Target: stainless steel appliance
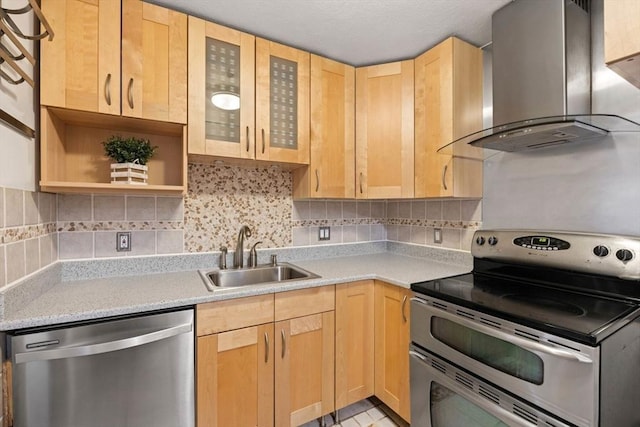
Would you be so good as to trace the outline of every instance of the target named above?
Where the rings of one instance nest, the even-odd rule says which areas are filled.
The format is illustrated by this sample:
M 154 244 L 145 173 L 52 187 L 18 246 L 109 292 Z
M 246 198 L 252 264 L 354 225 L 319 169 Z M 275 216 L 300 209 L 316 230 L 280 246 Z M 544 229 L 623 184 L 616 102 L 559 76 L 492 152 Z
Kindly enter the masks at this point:
M 500 151 L 523 151 L 570 143 L 578 143 L 594 139 L 601 139 L 610 132 L 639 132 L 640 127 L 637 123 L 613 114 L 591 114 L 591 0 L 514 0 L 495 12 L 492 17 L 492 36 L 493 120 L 494 126 L 459 139 L 456 143 L 469 143 L 473 145 Z
M 193 427 L 195 423 L 193 309 L 178 311 L 58 328 L 18 331 L 10 336 L 11 358 L 13 365 L 14 427 L 177 427 Z
M 412 285 L 415 296 L 412 300 L 411 323 L 411 391 L 412 419 L 415 425 L 436 427 L 502 425 L 490 423 L 494 418 L 507 425 L 540 426 L 628 427 L 640 425 L 640 389 L 637 385 L 640 378 L 640 238 L 569 233 L 509 230 L 477 231 L 473 244 L 474 268 L 472 273 Z M 460 424 L 460 417 L 475 417 L 473 422 Z

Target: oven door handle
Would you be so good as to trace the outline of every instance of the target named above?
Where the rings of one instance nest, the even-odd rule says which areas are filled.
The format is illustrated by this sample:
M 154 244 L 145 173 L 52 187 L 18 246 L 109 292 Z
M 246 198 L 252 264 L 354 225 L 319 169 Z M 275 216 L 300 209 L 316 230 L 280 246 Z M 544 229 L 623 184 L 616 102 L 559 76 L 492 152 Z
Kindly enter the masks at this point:
M 535 425 L 511 413 L 505 409 L 495 404 L 490 403 L 491 401 L 481 398 L 470 392 L 450 378 L 439 371 L 434 370 L 430 370 L 429 375 L 439 383 L 476 405 L 480 408 L 509 425 L 528 427 L 535 427 Z M 424 368 L 430 367 L 427 360 L 424 356 L 417 352 L 410 350 L 409 355 L 420 360 L 420 363 L 425 365 Z
M 542 343 L 506 333 L 488 326 L 485 326 L 471 320 L 453 315 L 444 310 L 434 306 L 430 305 L 428 307 L 438 312 L 438 316 L 444 317 L 451 321 L 461 324 L 476 331 L 513 344 L 526 348 L 530 350 L 539 352 L 566 359 L 573 360 L 583 363 L 591 364 L 593 361 L 590 357 L 584 354 L 555 347 L 551 345 Z M 427 305 L 427 302 L 418 298 L 413 298 L 414 301 Z

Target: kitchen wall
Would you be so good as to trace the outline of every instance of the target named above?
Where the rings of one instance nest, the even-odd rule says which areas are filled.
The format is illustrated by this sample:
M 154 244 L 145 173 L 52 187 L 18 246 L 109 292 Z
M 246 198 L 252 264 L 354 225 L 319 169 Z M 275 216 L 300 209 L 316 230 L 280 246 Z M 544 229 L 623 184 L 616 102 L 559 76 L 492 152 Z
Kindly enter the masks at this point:
M 640 146 L 640 133 L 613 133 L 603 138 L 521 153 L 500 153 L 484 161 L 484 196 L 483 227 L 488 228 L 524 228 L 622 234 L 640 236 Z M 595 0 L 591 3 L 592 14 L 592 112 L 603 114 L 617 114 L 640 123 L 640 90 L 623 79 L 604 65 L 603 41 L 603 0 Z
M 482 211 L 481 200 L 414 200 L 412 201 L 387 201 L 387 214 L 386 227 L 388 240 L 453 249 L 470 250 L 473 233 L 481 226 Z M 436 228 L 442 230 L 442 243 L 434 243 L 434 232 Z
M 434 246 L 469 250 L 472 232 L 479 226 L 481 214 L 479 200 L 463 201 L 293 201 L 291 196 L 292 186 L 291 173 L 275 166 L 264 168 L 201 164 L 188 164 L 188 194 L 184 197 L 76 195 L 58 195 L 59 259 L 69 259 L 216 251 L 226 245 L 232 252 L 240 225 L 247 224 L 254 232 L 246 244 L 262 241 L 261 247 L 281 247 L 386 240 L 433 245 L 433 227 L 443 228 L 443 242 Z M 116 231 L 132 231 L 132 252 L 116 252 Z M 331 226 L 331 240 L 318 241 L 318 226 Z
M 38 270 L 58 260 L 57 250 L 58 246 L 56 230 L 56 196 L 52 194 L 0 187 L 0 287 L 10 283 Z
M 0 187 L 7 187 L 33 191 L 36 191 L 37 175 L 38 148 L 35 140 L 22 134 L 0 121 Z M 34 89 L 27 83 L 12 85 L 0 77 L 0 108 L 11 116 L 32 129 L 35 129 L 36 117 L 34 106 L 37 102 L 34 97 Z M 34 34 L 34 16 L 31 12 L 12 16 L 17 26 L 26 34 Z M 21 0 L 3 0 L 2 7 L 10 9 L 19 9 L 24 7 L 25 2 Z M 17 63 L 30 77 L 34 76 L 34 68 L 24 59 Z M 27 40 L 21 39 L 21 43 L 30 53 L 34 54 L 34 42 Z M 4 72 L 17 79 L 18 75 L 11 68 L 4 64 L 2 68 Z M 5 38 L 3 44 L 15 53 L 18 51 Z

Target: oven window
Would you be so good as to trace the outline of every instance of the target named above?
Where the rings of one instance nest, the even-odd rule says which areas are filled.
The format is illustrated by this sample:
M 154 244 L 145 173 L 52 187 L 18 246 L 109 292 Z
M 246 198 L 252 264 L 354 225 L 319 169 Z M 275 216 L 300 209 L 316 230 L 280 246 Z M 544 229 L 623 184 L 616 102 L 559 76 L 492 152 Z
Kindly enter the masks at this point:
M 431 423 L 432 427 L 458 427 L 462 426 L 471 427 L 508 427 L 507 425 L 483 409 L 447 388 L 435 382 L 431 382 L 430 397 L 430 407 Z
M 432 317 L 431 324 L 431 332 L 434 337 L 448 346 L 484 364 L 508 374 L 534 384 L 539 385 L 543 383 L 544 375 L 544 368 L 542 359 L 534 353 L 516 345 L 500 339 L 492 337 L 443 318 Z

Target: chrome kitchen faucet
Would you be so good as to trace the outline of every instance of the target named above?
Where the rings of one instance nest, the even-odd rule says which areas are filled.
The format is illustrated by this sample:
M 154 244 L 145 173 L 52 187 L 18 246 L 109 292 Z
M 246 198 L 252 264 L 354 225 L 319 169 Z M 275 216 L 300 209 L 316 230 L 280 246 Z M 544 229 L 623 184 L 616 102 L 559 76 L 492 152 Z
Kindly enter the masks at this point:
M 251 231 L 249 227 L 244 224 L 240 229 L 238 236 L 236 248 L 234 254 L 234 268 L 243 268 L 243 255 L 244 237 L 251 237 Z

